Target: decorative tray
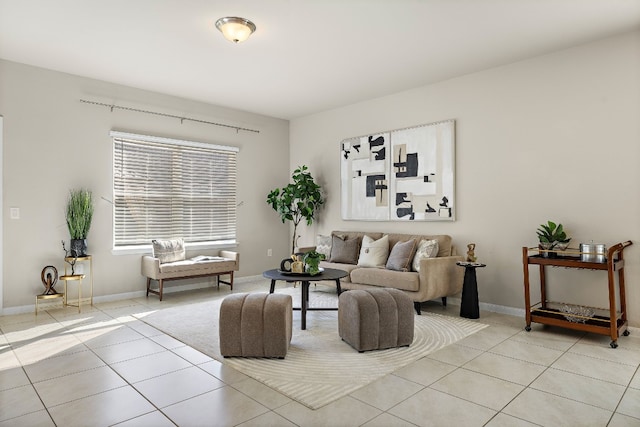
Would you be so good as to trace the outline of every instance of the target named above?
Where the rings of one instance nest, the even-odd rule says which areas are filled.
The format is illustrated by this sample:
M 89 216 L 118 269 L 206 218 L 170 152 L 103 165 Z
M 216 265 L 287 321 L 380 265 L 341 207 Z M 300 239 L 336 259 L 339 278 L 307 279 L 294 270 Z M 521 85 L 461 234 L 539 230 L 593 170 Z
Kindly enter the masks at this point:
M 455 263 L 458 265 L 461 266 L 483 267 L 486 266 L 485 264 L 476 262 L 459 261 Z
M 294 276 L 309 276 L 311 275 L 307 272 L 299 273 L 297 272 L 285 271 L 278 269 L 278 273 L 285 275 Z M 317 275 L 316 273 L 316 276 L 321 273 L 324 272 L 324 268 L 319 268 L 319 271 Z

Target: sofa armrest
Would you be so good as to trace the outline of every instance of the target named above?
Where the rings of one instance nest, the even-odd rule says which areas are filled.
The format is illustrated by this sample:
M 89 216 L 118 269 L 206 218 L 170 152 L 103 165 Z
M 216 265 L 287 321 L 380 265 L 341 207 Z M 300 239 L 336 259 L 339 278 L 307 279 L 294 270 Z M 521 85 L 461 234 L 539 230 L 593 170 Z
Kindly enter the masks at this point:
M 234 270 L 237 271 L 239 270 L 239 256 L 240 256 L 238 252 L 225 250 L 221 250 L 218 255 L 224 258 L 230 259 L 235 261 L 235 266 Z
M 454 295 L 460 293 L 462 289 L 464 269 L 456 265 L 456 262 L 465 260 L 462 255 L 431 258 L 425 258 L 420 260 L 420 268 L 419 277 L 421 290 L 426 289 L 427 295 L 425 300 Z
M 146 277 L 153 279 L 157 279 L 158 275 L 160 271 L 160 259 L 147 255 L 142 256 L 141 269 L 141 274 Z
M 302 247 L 296 248 L 296 253 L 306 253 L 316 249 L 316 246 L 309 246 L 307 247 Z

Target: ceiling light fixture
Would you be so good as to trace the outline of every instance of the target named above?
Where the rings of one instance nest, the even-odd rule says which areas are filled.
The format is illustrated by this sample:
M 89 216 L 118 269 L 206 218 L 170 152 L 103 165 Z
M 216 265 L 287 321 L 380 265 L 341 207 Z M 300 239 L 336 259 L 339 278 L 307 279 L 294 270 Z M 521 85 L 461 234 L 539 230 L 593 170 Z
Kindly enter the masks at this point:
M 256 30 L 255 24 L 245 18 L 235 17 L 225 17 L 217 20 L 215 25 L 222 33 L 227 40 L 237 43 L 244 41 Z

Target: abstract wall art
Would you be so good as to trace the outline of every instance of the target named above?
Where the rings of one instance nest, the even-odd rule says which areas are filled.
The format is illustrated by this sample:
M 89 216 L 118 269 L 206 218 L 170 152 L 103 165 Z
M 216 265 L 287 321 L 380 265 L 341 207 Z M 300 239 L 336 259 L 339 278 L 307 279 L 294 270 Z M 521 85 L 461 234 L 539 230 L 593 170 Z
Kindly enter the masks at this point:
M 348 139 L 341 141 L 341 205 L 342 219 L 348 220 L 399 221 L 455 221 L 455 120 L 439 122 Z

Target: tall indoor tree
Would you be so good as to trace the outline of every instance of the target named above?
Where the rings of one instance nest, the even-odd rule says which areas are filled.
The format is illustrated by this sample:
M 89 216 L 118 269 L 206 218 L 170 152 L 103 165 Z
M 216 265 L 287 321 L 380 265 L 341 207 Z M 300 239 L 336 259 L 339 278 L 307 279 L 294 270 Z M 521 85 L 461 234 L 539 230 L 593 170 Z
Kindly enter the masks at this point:
M 293 182 L 282 188 L 277 188 L 271 191 L 267 197 L 267 202 L 280 216 L 283 223 L 288 220 L 292 222 L 294 226 L 291 251 L 292 255 L 294 253 L 297 236 L 297 228 L 299 223 L 304 219 L 308 226 L 312 225 L 318 210 L 325 202 L 320 187 L 315 181 L 305 164 L 295 169 L 292 175 Z

